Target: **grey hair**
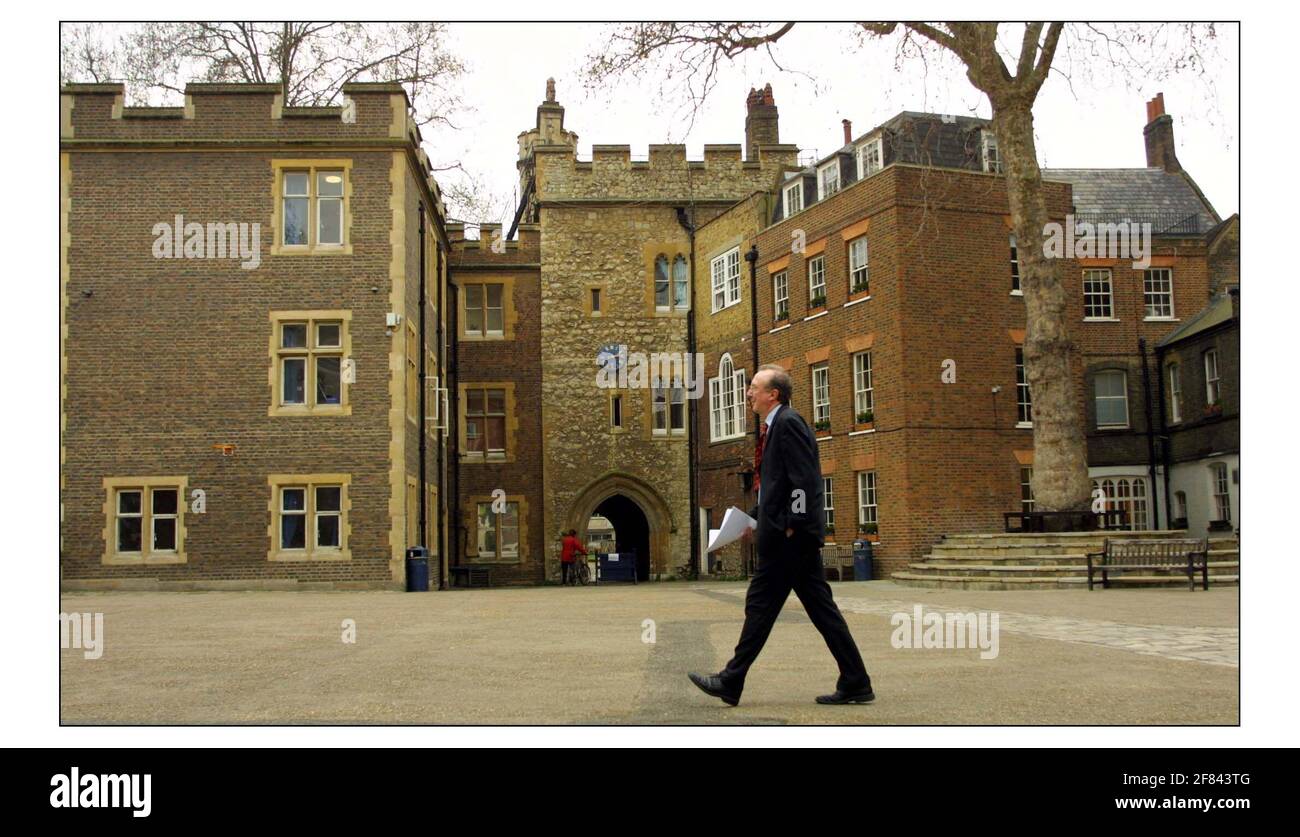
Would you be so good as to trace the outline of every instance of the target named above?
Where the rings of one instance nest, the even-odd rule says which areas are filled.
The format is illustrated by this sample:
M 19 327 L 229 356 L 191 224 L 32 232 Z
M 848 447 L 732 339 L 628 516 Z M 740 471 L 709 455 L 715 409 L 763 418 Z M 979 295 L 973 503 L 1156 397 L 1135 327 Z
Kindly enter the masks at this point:
M 789 405 L 792 392 L 792 381 L 788 373 L 782 366 L 775 364 L 764 364 L 759 367 L 759 372 L 766 371 L 772 371 L 769 382 L 769 388 L 778 391 L 779 402 L 783 405 Z

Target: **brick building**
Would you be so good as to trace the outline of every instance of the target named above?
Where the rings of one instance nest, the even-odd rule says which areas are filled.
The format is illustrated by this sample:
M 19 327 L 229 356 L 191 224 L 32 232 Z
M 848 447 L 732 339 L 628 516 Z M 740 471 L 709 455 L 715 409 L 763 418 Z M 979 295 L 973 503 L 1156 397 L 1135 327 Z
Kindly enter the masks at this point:
M 401 587 L 406 546 L 425 543 L 444 558 L 450 457 L 444 432 L 421 414 L 421 374 L 438 380 L 449 350 L 445 303 L 448 247 L 440 198 L 400 84 L 348 84 L 340 107 L 286 108 L 277 85 L 190 84 L 182 108 L 126 108 L 122 84 L 65 86 L 60 92 L 61 286 L 61 578 L 68 587 L 126 586 Z
M 124 108 L 121 85 L 73 85 L 61 91 L 63 577 L 65 585 L 401 587 L 407 546 L 429 544 L 437 583 L 466 567 L 491 570 L 493 584 L 537 584 L 557 580 L 560 533 L 598 522 L 649 579 L 691 563 L 702 572 L 743 573 L 749 556 L 740 544 L 706 557 L 702 541 L 729 505 L 749 508 L 756 423 L 743 394 L 759 363 L 781 363 L 794 377 L 794 406 L 818 431 L 829 542 L 843 546 L 862 534 L 875 540 L 881 573 L 902 572 L 943 534 L 1001 530 L 1003 512 L 1032 507 L 1032 398 L 1020 367 L 1025 317 L 998 145 L 986 120 L 906 112 L 856 137 L 846 119 L 842 148 L 801 164 L 796 146 L 782 144 L 771 86 L 748 95 L 742 145 L 705 145 L 703 160 L 687 160 L 683 145 L 653 145 L 641 160 L 627 146 L 597 145 L 583 162 L 551 81 L 532 128 L 518 135 L 520 201 L 511 230 L 484 223 L 475 241 L 446 219 L 400 85 L 347 84 L 341 108 L 284 108 L 275 85 L 189 85 L 183 108 Z M 1222 221 L 1178 162 L 1161 98 L 1149 103 L 1145 169 L 1044 171 L 1049 216 L 1057 224 L 1152 223 L 1151 266 L 1135 270 L 1126 258 L 1067 258 L 1079 399 L 1087 414 L 1090 474 L 1135 528 L 1167 527 L 1179 491 L 1190 523 L 1222 496 L 1236 521 L 1236 383 L 1218 415 L 1173 421 L 1166 386 L 1204 389 L 1191 375 L 1214 340 L 1221 374 L 1236 376 L 1222 293 L 1237 284 L 1238 219 Z M 256 258 L 203 252 L 215 232 L 235 236 L 257 221 Z M 1218 463 L 1228 465 L 1232 490 L 1201 491 Z

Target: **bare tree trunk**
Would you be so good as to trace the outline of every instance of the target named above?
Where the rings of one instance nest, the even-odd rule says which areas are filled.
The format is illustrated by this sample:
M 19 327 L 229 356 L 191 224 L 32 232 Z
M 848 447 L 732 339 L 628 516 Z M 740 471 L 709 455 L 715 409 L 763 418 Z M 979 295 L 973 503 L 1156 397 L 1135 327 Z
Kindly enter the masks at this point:
M 1006 173 L 1012 222 L 1018 244 L 1023 297 L 1026 308 L 1026 335 L 1023 349 L 1025 372 L 1031 393 L 1035 459 L 1031 478 L 1035 505 L 1044 510 L 1086 510 L 1090 500 L 1085 424 L 1071 367 L 1075 349 L 1068 327 L 1068 298 L 1059 261 L 1044 258 L 1042 246 L 1047 215 L 1033 133 L 1032 102 L 1009 96 L 1010 101 L 995 102 L 993 123 Z

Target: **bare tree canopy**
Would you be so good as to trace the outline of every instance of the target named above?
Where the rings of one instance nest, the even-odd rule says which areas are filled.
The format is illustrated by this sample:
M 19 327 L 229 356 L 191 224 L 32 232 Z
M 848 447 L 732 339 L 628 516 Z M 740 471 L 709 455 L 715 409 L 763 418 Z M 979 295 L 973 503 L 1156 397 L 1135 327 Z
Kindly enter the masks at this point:
M 283 86 L 285 105 L 314 106 L 337 104 L 343 84 L 360 81 L 397 82 L 406 86 L 418 125 L 445 124 L 454 127 L 453 117 L 463 105 L 457 88 L 465 69 L 464 63 L 445 46 L 445 24 L 427 23 L 193 22 L 130 26 L 106 24 L 65 24 L 61 32 L 61 81 L 124 82 L 130 99 L 154 105 L 162 97 L 182 93 L 187 81 L 273 83 Z

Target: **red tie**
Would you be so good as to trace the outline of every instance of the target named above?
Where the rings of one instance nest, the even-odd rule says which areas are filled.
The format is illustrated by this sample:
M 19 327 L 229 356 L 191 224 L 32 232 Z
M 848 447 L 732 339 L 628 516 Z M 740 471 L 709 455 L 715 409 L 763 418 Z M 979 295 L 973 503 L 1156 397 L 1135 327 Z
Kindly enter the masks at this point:
M 757 493 L 761 485 L 760 472 L 764 448 L 765 438 L 767 427 L 766 421 L 761 421 L 759 428 L 759 433 L 754 456 L 754 469 L 752 490 Z

